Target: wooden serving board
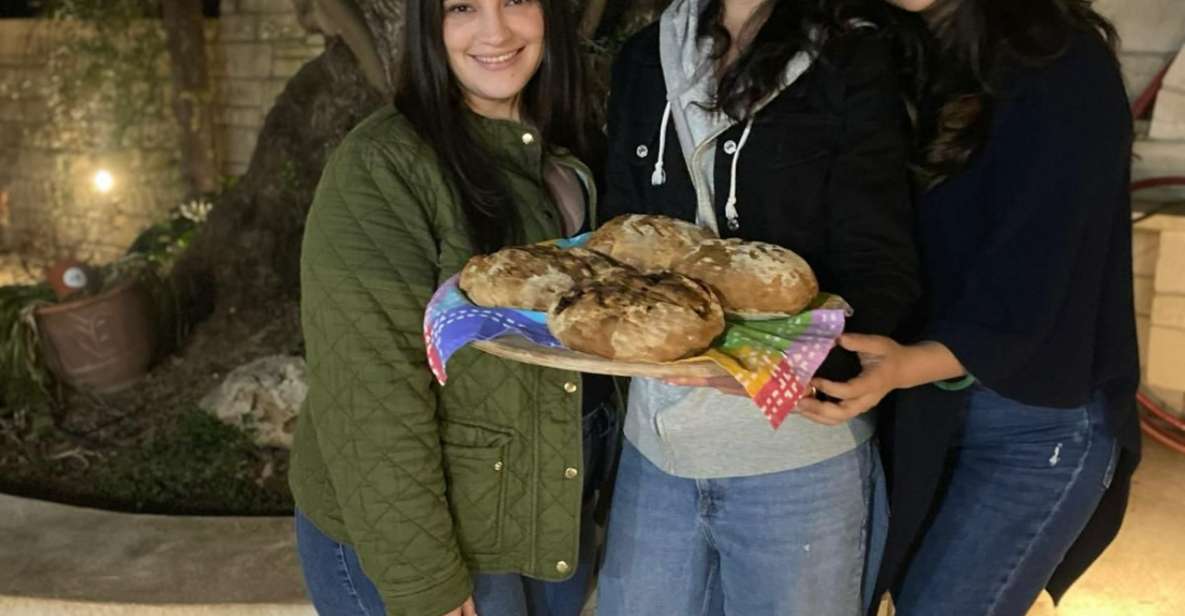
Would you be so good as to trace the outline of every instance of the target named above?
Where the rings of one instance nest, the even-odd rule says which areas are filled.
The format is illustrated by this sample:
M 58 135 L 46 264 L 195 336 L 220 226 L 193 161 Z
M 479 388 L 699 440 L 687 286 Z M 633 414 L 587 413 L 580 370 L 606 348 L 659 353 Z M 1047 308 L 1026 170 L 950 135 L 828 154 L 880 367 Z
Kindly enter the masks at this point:
M 538 346 L 519 336 L 507 336 L 493 340 L 472 342 L 472 346 L 492 355 L 524 363 L 567 370 L 618 376 L 658 378 L 702 378 L 730 376 L 725 370 L 713 361 L 705 358 L 663 363 L 616 361 L 570 350 Z

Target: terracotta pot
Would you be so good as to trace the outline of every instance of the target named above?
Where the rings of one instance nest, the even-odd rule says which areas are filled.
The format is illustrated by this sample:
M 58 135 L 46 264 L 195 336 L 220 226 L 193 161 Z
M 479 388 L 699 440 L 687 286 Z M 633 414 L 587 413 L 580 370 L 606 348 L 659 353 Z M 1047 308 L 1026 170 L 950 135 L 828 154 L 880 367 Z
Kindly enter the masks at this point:
M 39 308 L 35 312 L 40 332 L 41 344 L 51 370 L 66 384 L 100 393 L 110 393 L 127 388 L 143 378 L 151 362 L 155 346 L 155 333 L 147 299 L 137 283 L 129 282 L 100 295 Z

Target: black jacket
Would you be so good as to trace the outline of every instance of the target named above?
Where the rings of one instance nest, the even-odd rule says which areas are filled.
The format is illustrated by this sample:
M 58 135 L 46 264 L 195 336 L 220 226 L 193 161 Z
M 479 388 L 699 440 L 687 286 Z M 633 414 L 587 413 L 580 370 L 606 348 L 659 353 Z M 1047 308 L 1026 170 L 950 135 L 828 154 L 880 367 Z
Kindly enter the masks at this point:
M 927 290 L 926 313 L 917 338 L 943 342 L 985 387 L 1024 404 L 1065 408 L 1082 406 L 1098 391 L 1107 397 L 1109 426 L 1123 447 L 1112 482 L 1089 525 L 1047 585 L 1056 600 L 1116 535 L 1125 510 L 1131 474 L 1139 458 L 1140 436 L 1134 401 L 1139 372 L 1132 288 L 1131 214 L 1129 188 L 1132 124 L 1117 63 L 1097 36 L 1081 34 L 1065 54 L 1047 67 L 1018 69 L 996 105 L 989 140 L 966 170 L 924 195 L 919 208 L 919 232 Z M 890 476 L 893 517 L 880 586 L 889 587 L 901 577 L 937 499 L 950 444 L 965 414 L 966 395 L 927 386 L 900 392 L 882 431 Z
M 737 183 L 742 225 L 737 233 L 730 232 L 724 216 L 732 159 L 724 144 L 739 141 L 744 125 L 735 125 L 715 140 L 715 207 L 721 235 L 778 244 L 799 253 L 815 270 L 822 290 L 843 296 L 855 309 L 847 331 L 889 335 L 906 318 L 920 294 L 918 263 L 912 229 L 913 216 L 907 167 L 908 125 L 889 42 L 875 30 L 857 30 L 832 42 L 810 69 L 758 113 L 738 167 Z M 651 177 L 667 93 L 660 61 L 657 23 L 636 34 L 624 47 L 614 65 L 608 117 L 609 147 L 601 221 L 623 213 L 661 214 L 691 221 L 696 218 L 696 195 L 673 121 L 668 127 L 664 185 L 652 186 Z M 859 372 L 858 362 L 848 352 L 833 351 L 819 375 L 844 381 Z

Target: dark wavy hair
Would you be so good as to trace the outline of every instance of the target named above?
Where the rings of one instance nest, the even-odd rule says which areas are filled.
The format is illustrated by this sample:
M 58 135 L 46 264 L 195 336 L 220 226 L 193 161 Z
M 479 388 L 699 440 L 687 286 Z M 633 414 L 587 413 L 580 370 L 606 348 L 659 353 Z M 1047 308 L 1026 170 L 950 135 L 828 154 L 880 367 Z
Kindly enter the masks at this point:
M 925 13 L 932 35 L 919 88 L 919 153 L 916 167 L 922 184 L 929 189 L 961 171 L 982 148 L 989 132 L 994 105 L 1012 70 L 1048 64 L 1066 52 L 1078 32 L 1097 35 L 1114 50 L 1118 42 L 1118 35 L 1113 25 L 1091 8 L 1091 0 L 940 0 Z
M 461 121 L 467 108 L 461 87 L 449 67 L 443 37 L 444 10 L 442 0 L 409 0 L 406 5 L 404 50 L 397 79 L 395 105 L 433 149 L 457 191 L 474 251 L 487 253 L 521 240 L 521 221 L 489 155 L 469 129 L 469 123 Z M 563 147 L 585 161 L 595 160 L 592 141 L 596 128 L 591 119 L 589 96 L 574 23 L 564 0 L 531 0 L 542 4 L 546 35 L 541 65 L 521 94 L 521 119 L 538 130 L 545 148 Z
M 760 101 L 776 90 L 788 62 L 799 52 L 805 51 L 817 57 L 828 43 L 850 31 L 859 23 L 869 22 L 888 32 L 896 32 L 899 51 L 903 56 L 912 56 L 917 45 L 915 33 L 899 29 L 903 13 L 882 0 L 766 0 L 753 16 L 747 28 L 759 28 L 752 39 L 733 62 L 720 74 L 714 99 L 708 109 L 723 112 L 738 121 L 746 120 Z M 721 22 L 723 8 L 721 0 L 712 0 L 704 6 L 700 18 L 698 36 L 712 38 L 712 58 L 719 62 L 726 54 L 734 41 Z

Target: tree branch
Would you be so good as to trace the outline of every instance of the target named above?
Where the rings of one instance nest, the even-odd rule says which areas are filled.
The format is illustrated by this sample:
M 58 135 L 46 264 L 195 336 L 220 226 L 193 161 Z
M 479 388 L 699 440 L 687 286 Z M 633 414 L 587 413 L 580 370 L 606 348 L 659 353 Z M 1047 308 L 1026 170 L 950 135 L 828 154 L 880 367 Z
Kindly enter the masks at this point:
M 377 90 L 388 96 L 394 89 L 387 75 L 374 39 L 363 14 L 352 0 L 315 0 L 316 7 L 325 19 L 323 25 L 327 29 L 326 34 L 340 36 L 352 52 L 368 82 Z
M 603 17 L 609 0 L 588 0 L 580 20 L 579 31 L 582 38 L 587 40 L 594 37 Z

